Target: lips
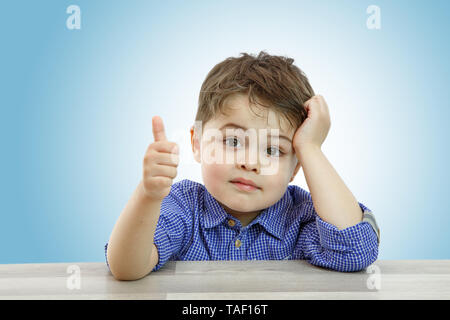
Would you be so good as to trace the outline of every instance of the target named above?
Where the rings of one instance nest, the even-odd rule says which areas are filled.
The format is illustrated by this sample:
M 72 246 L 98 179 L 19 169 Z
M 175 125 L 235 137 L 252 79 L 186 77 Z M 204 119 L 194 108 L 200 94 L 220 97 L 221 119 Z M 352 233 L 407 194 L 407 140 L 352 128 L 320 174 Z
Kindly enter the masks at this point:
M 230 182 L 236 183 L 240 183 L 246 185 L 252 186 L 259 189 L 259 188 L 253 181 L 242 178 L 237 178 L 235 179 L 234 179 Z

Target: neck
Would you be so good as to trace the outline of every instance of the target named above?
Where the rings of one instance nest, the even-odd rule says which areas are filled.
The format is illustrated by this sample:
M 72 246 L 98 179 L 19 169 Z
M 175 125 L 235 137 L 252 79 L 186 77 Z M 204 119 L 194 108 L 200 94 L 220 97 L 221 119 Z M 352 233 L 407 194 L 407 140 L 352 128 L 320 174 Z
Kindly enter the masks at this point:
M 257 217 L 261 211 L 261 210 L 256 211 L 252 212 L 241 212 L 233 210 L 222 204 L 220 204 L 224 207 L 225 211 L 240 221 L 242 226 L 245 227 Z

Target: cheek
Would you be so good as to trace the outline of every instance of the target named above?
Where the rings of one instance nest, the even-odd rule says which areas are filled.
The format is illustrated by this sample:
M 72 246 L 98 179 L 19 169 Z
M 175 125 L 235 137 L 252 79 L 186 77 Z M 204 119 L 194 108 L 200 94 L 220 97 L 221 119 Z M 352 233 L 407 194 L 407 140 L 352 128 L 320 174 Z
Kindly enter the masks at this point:
M 291 177 L 294 169 L 292 165 L 292 163 L 289 159 L 285 159 L 278 162 L 276 173 L 267 175 L 265 179 L 269 185 L 274 186 L 279 185 L 288 184 Z
M 266 189 L 271 190 L 277 190 L 282 186 L 286 184 L 287 184 L 287 179 L 285 174 L 277 174 L 279 175 L 268 176 L 265 178 L 266 184 Z
M 210 179 L 216 180 L 220 180 L 225 174 L 225 170 L 226 171 L 223 165 L 213 164 L 205 164 L 203 165 L 202 166 L 202 170 L 205 175 L 206 176 Z
M 207 188 L 213 192 L 220 192 L 221 188 L 227 183 L 230 178 L 228 172 L 227 166 L 223 165 L 215 164 L 202 164 L 202 174 L 204 183 Z
M 261 172 L 265 171 L 268 176 L 272 175 L 273 176 L 281 176 L 289 169 L 290 165 L 289 160 L 286 158 L 282 158 L 278 159 L 264 159 L 264 160 L 261 164 Z

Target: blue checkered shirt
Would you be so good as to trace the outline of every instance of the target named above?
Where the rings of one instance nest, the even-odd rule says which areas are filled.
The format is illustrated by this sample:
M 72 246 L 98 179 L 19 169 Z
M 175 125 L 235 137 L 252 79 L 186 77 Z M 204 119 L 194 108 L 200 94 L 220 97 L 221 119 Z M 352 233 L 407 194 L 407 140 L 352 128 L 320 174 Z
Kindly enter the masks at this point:
M 342 230 L 322 220 L 315 211 L 310 193 L 296 185 L 288 185 L 287 190 L 279 201 L 261 212 L 251 223 L 243 227 L 238 219 L 227 213 L 224 209 L 202 184 L 185 179 L 172 185 L 170 193 L 162 201 L 160 215 L 154 237 L 154 243 L 158 249 L 159 261 L 152 271 L 158 271 L 168 260 L 282 260 L 305 259 L 313 265 L 345 272 L 362 270 L 376 261 L 378 254 L 379 230 L 371 211 L 359 202 L 364 218 L 360 223 Z M 105 244 L 105 257 L 108 249 Z

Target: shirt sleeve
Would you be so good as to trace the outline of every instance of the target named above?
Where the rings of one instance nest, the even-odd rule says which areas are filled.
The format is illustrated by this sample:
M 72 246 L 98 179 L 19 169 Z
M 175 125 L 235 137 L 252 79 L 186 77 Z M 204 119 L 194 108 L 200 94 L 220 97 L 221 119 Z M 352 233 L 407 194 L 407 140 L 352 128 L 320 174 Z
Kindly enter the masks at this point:
M 168 196 L 162 201 L 160 214 L 153 241 L 158 251 L 159 259 L 157 264 L 152 271 L 158 271 L 168 260 L 175 260 L 178 253 L 184 248 L 192 233 L 193 218 L 192 211 L 189 207 L 178 195 L 183 190 L 171 190 Z
M 108 243 L 106 243 L 104 247 L 105 260 L 108 268 L 110 271 L 109 264 L 107 258 L 107 251 Z
M 154 236 L 153 242 L 157 248 L 159 259 L 157 264 L 152 270 L 152 272 L 160 269 L 165 263 L 176 255 L 183 247 L 192 232 L 192 211 L 183 199 L 183 189 L 179 185 L 173 184 L 170 192 L 162 201 L 160 209 L 160 214 Z M 107 252 L 108 242 L 104 247 L 106 263 L 109 269 L 107 257 Z
M 376 261 L 378 256 L 379 230 L 374 217 L 371 211 L 361 203 L 358 203 L 364 215 L 363 221 L 353 226 L 340 230 L 335 226 L 322 220 L 317 214 L 311 201 L 306 209 L 313 214 L 308 215 L 310 219 L 301 227 L 298 245 L 300 252 L 300 256 L 314 265 L 344 272 L 358 271 L 364 269 Z

